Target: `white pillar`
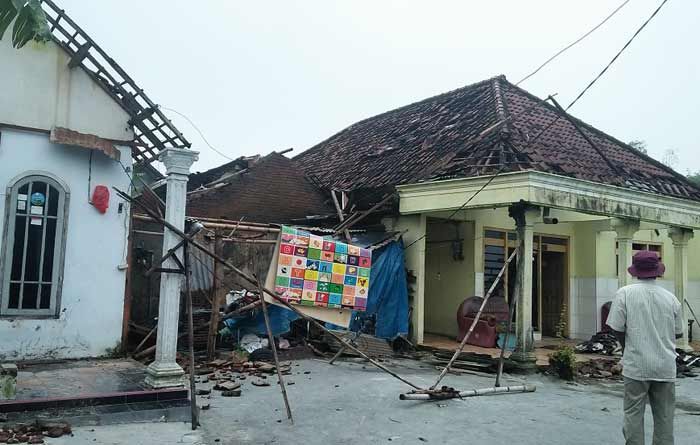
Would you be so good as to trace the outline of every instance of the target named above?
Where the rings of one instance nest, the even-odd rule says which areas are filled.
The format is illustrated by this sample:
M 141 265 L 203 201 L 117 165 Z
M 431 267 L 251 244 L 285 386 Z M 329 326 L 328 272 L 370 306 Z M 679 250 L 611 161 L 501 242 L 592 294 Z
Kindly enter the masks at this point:
M 633 248 L 633 241 L 635 233 L 639 230 L 639 221 L 614 218 L 612 221 L 612 225 L 617 234 L 618 256 L 617 260 L 618 264 L 618 287 L 621 288 L 632 283 L 633 277 L 629 274 L 628 269 L 632 264 Z
M 674 227 L 669 229 L 669 236 L 672 240 L 674 249 L 674 274 L 675 294 L 681 305 L 681 311 L 684 331 L 683 338 L 677 340 L 677 348 L 682 349 L 688 352 L 693 351 L 688 342 L 688 328 L 685 299 L 688 292 L 688 271 L 687 256 L 688 244 L 693 235 L 693 230 Z
M 182 275 L 170 273 L 161 273 L 157 337 L 155 360 L 147 369 L 146 383 L 155 388 L 179 386 L 184 384 L 184 371 L 176 362 L 181 284 Z M 198 152 L 185 149 L 168 148 L 161 152 L 159 159 L 166 166 L 167 182 L 167 190 L 165 220 L 180 230 L 184 230 L 187 186 L 188 177 L 191 165 L 198 159 Z M 165 227 L 163 239 L 163 256 L 181 240 L 179 236 Z M 177 268 L 176 264 L 171 258 L 162 263 L 162 268 Z M 182 261 L 182 248 L 176 253 Z
M 541 218 L 541 208 L 523 204 L 513 206 L 509 209 L 510 215 L 515 220 L 520 249 L 517 260 L 516 281 L 515 293 L 518 297 L 516 308 L 516 348 L 511 357 L 513 361 L 518 362 L 522 368 L 534 368 L 536 361 L 534 353 L 532 318 L 533 297 L 532 293 L 533 255 L 534 251 L 533 246 L 534 223 Z

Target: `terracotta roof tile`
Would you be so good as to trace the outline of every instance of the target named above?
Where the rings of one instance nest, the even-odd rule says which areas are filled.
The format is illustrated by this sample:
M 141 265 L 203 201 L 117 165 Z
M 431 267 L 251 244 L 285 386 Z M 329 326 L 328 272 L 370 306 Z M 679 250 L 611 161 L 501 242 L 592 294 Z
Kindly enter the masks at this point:
M 318 182 L 330 188 L 349 190 L 385 187 L 431 179 L 466 177 L 495 173 L 505 164 L 504 171 L 535 170 L 665 195 L 700 200 L 700 190 L 680 174 L 616 139 L 582 122 L 576 122 L 599 149 L 612 166 L 581 136 L 572 123 L 561 117 L 533 143 L 533 139 L 558 116 L 556 109 L 551 105 L 508 82 L 502 75 L 378 115 L 355 124 L 300 154 L 294 159 Z M 519 116 L 479 141 L 477 136 L 509 115 Z

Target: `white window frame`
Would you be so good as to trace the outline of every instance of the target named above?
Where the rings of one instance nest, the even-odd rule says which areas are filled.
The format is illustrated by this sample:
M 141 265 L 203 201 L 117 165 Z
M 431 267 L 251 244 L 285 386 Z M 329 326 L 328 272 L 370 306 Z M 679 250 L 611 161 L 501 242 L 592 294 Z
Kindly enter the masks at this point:
M 6 191 L 6 198 L 3 231 L 2 255 L 0 259 L 0 317 L 27 318 L 57 318 L 60 314 L 61 300 L 66 244 L 66 237 L 70 196 L 70 191 L 66 183 L 51 173 L 43 171 L 27 171 L 9 182 Z M 39 181 L 45 182 L 56 188 L 59 193 L 59 202 L 57 208 L 53 267 L 51 279 L 51 291 L 49 308 L 35 309 L 9 308 L 9 294 L 14 244 L 14 237 L 17 208 L 18 190 L 28 182 Z M 43 230 L 46 230 L 46 217 L 44 217 Z M 37 297 L 37 302 L 40 298 L 40 293 Z M 27 213 L 30 205 L 28 202 Z

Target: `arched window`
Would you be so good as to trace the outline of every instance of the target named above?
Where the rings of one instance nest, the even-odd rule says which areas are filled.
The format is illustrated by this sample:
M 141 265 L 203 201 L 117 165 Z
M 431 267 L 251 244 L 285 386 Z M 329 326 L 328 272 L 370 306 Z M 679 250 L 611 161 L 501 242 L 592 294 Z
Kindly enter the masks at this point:
M 55 179 L 46 174 L 38 172 L 21 177 L 8 186 L 5 214 L 5 226 L 2 250 L 2 281 L 0 314 L 11 316 L 58 316 L 62 279 L 66 221 L 69 196 L 68 190 Z

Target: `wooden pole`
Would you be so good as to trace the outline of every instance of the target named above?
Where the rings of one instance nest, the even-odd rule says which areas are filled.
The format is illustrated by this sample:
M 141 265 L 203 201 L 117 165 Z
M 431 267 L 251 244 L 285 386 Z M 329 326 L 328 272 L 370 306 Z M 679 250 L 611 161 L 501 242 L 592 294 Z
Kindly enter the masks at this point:
M 177 227 L 162 218 L 156 214 L 149 208 L 139 201 L 135 200 L 129 195 L 115 187 L 112 188 L 124 199 L 136 204 L 150 216 L 179 236 L 189 240 L 189 244 L 199 249 L 219 262 L 242 278 L 252 286 L 257 287 L 259 284 L 257 279 L 235 266 L 225 259 L 211 251 L 200 243 L 194 240 Z M 275 292 L 264 287 L 261 289 L 281 305 L 290 310 L 306 321 L 317 327 L 335 339 L 342 344 L 344 340 L 315 319 L 302 312 L 279 296 Z M 416 389 L 421 389 L 420 387 L 412 383 L 371 358 L 363 352 L 351 344 L 347 344 L 346 346 L 367 360 L 372 364 L 393 377 Z
M 443 370 L 434 385 L 430 387 L 431 390 L 435 389 L 444 377 L 449 371 L 451 366 L 461 353 L 476 325 L 490 297 L 500 281 L 508 265 L 516 255 L 519 249 L 515 249 L 503 266 L 484 298 L 477 314 L 455 353 Z
M 220 263 L 214 261 L 214 273 L 213 280 L 214 294 L 211 312 L 207 348 L 207 359 L 210 361 L 215 358 L 216 348 L 216 344 L 218 333 L 218 328 L 220 320 L 220 315 L 219 311 L 225 300 L 226 294 L 226 289 L 224 286 L 224 269 Z M 215 236 L 215 252 L 219 255 L 223 256 L 223 240 L 218 233 Z
M 442 400 L 454 398 L 462 398 L 489 395 L 508 393 L 517 393 L 536 392 L 536 385 L 520 385 L 518 386 L 500 387 L 477 389 L 465 391 L 435 392 L 415 392 L 404 394 L 400 394 L 400 400 Z
M 293 425 L 294 423 L 293 417 L 286 390 L 286 386 L 283 377 L 278 356 L 277 349 L 274 339 L 274 336 L 271 327 L 267 305 L 264 296 L 264 290 L 262 285 L 258 280 L 258 287 L 260 294 L 259 299 L 260 297 L 261 306 L 264 317 L 269 342 L 272 350 L 278 377 L 278 382 L 281 388 L 288 418 Z
M 188 343 L 190 359 L 189 381 L 190 385 L 191 413 L 191 423 L 192 430 L 196 430 L 198 425 L 196 396 L 195 373 L 194 340 L 193 305 L 190 283 L 189 243 L 187 241 L 183 247 L 185 282 L 185 286 L 187 299 L 188 317 Z

